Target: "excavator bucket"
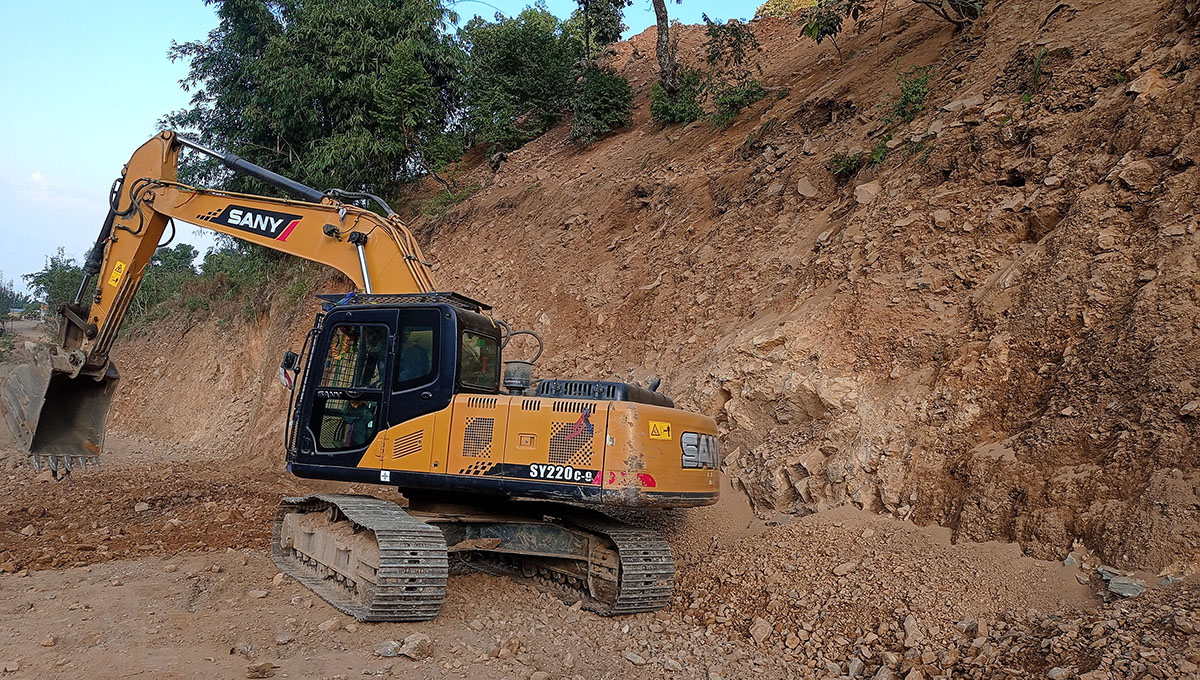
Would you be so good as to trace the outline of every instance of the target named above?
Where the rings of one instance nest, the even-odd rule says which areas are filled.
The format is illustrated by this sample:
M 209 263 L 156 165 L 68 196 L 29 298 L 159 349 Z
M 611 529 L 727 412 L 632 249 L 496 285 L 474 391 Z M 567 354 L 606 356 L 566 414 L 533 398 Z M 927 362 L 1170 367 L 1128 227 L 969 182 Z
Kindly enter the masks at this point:
M 106 418 L 119 376 L 115 367 L 110 364 L 104 375 L 99 378 L 83 375 L 76 377 L 53 370 L 48 356 L 40 355 L 32 362 L 17 367 L 0 381 L 0 409 L 18 445 L 30 454 L 30 461 L 35 469 L 48 468 L 56 473 L 98 464 L 104 438 Z

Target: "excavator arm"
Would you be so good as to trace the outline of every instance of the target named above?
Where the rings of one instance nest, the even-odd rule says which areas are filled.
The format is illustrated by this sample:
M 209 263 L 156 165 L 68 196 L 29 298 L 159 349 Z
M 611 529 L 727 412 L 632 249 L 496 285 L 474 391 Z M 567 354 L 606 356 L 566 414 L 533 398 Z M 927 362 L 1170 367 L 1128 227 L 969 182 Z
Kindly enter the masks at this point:
M 73 326 L 78 332 L 62 338 L 65 351 L 80 351 L 93 372 L 101 368 L 149 263 L 172 219 L 329 266 L 349 277 L 361 292 L 414 293 L 433 291 L 432 273 L 411 233 L 393 213 L 387 217 L 338 200 L 336 191 L 327 195 L 227 154 L 220 154 L 166 130 L 136 150 L 122 174 L 108 218 L 85 264 L 80 299 L 98 274 L 94 294 L 83 315 L 82 300 L 77 298 L 75 308 L 66 310 L 63 327 Z M 215 157 L 232 169 L 250 175 L 294 195 L 298 199 L 277 199 L 187 186 L 177 181 L 177 158 L 184 146 Z
M 58 342 L 31 364 L 20 367 L 0 383 L 0 410 L 19 442 L 31 453 L 33 465 L 67 466 L 95 461 L 103 442 L 104 423 L 118 375 L 108 355 L 152 257 L 169 226 L 182 222 L 330 266 L 346 275 L 362 293 L 432 293 L 434 286 L 431 272 L 413 235 L 383 201 L 371 195 L 339 191 L 320 192 L 228 154 L 222 154 L 165 130 L 136 150 L 114 186 L 108 215 L 83 267 L 85 274 L 74 303 L 62 306 Z M 279 199 L 189 186 L 178 182 L 178 155 L 186 147 L 217 159 L 231 170 L 251 176 L 294 197 Z M 386 208 L 386 217 L 342 200 L 373 199 Z

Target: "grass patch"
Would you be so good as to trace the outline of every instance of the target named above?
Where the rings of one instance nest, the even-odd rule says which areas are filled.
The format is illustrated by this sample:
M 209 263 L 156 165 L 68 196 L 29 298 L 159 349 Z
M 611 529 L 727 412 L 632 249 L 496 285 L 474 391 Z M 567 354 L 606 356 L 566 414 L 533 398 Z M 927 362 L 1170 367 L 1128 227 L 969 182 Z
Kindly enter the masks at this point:
M 827 167 L 837 180 L 844 180 L 848 179 L 857 173 L 862 168 L 867 158 L 861 153 L 836 153 L 830 161 Z
M 923 109 L 928 96 L 933 72 L 933 66 L 913 66 L 906 70 L 898 73 L 897 81 L 899 88 L 899 93 L 889 112 L 884 118 L 884 122 L 888 124 L 912 121 Z
M 868 158 L 869 165 L 876 167 L 882 164 L 886 157 L 888 152 L 887 144 L 891 139 L 891 135 L 887 135 L 878 142 L 873 148 Z
M 426 202 L 424 208 L 425 215 L 444 217 L 451 207 L 465 200 L 478 191 L 481 187 L 479 183 L 472 183 L 472 184 L 458 191 L 452 192 L 440 192 Z

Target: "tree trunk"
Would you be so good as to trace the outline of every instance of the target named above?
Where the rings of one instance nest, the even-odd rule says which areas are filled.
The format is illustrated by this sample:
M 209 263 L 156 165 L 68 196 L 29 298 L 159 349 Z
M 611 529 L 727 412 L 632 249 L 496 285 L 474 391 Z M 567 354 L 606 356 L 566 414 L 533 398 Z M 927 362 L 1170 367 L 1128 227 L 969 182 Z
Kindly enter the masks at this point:
M 660 68 L 660 78 L 664 89 L 668 94 L 673 95 L 679 91 L 678 72 L 678 67 L 669 37 L 669 19 L 665 0 L 652 0 L 657 22 L 657 42 L 656 46 L 657 58 Z

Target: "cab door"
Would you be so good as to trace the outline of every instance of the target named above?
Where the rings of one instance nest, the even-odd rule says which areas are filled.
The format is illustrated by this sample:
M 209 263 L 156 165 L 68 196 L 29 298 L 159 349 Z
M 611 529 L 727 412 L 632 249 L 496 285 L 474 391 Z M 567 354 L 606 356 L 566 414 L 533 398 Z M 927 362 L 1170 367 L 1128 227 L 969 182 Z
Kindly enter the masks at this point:
M 391 378 L 393 369 L 392 346 L 397 327 L 397 311 L 393 309 L 350 309 L 331 312 L 325 319 L 306 370 L 313 373 L 305 379 L 306 391 L 302 404 L 299 454 L 307 458 L 304 463 L 356 467 L 380 431 L 387 428 Z
M 384 469 L 411 472 L 442 472 L 447 442 L 446 430 L 449 426 L 449 407 L 453 393 L 453 362 L 446 363 L 447 350 L 444 344 L 448 326 L 453 325 L 453 316 L 436 307 L 400 307 L 398 317 L 397 333 L 392 354 L 395 362 L 390 389 L 388 420 L 390 426 L 380 449 L 381 464 Z

